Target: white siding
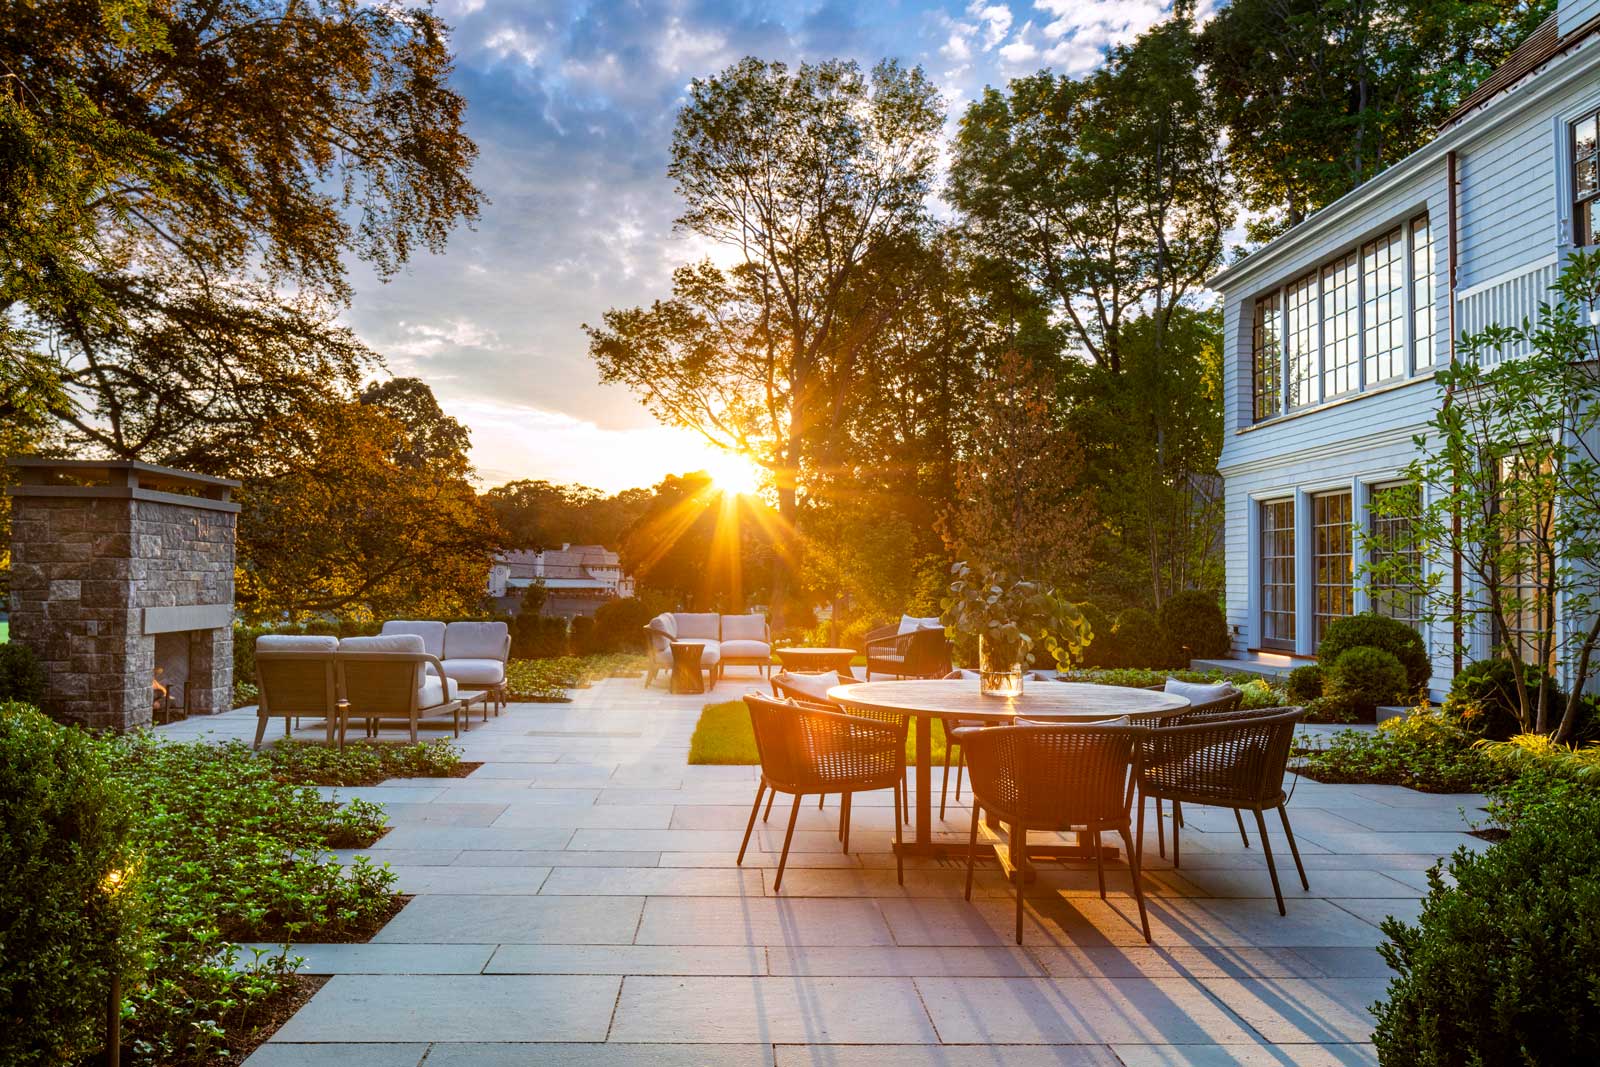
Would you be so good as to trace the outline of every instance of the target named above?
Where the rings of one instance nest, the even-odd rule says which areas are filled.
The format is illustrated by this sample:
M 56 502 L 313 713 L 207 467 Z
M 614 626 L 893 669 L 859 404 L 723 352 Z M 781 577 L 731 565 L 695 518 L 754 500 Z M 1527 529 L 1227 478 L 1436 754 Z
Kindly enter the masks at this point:
M 1558 29 L 1564 34 L 1574 31 L 1590 20 L 1600 16 L 1600 0 L 1560 0 L 1558 7 Z

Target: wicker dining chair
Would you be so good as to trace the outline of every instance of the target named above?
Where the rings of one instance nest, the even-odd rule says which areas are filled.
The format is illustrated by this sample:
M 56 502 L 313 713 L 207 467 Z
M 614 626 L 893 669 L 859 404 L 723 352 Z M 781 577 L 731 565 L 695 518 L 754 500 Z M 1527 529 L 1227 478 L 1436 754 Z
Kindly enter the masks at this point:
M 1230 694 L 1216 699 L 1195 704 L 1183 712 L 1173 715 L 1158 713 L 1146 716 L 1136 715 L 1130 717 L 1131 721 L 1144 722 L 1157 727 L 1181 725 L 1192 721 L 1202 721 L 1207 717 L 1237 711 L 1243 697 L 1243 692 L 1235 688 Z M 1161 798 L 1157 798 L 1155 809 L 1159 856 L 1165 857 L 1164 817 Z M 1235 810 L 1236 821 L 1244 846 L 1249 848 L 1249 841 L 1240 813 Z M 1181 804 L 1175 802 L 1173 815 L 1175 830 L 1182 825 Z M 1152 691 L 1166 692 L 1165 683 L 1142 688 Z
M 736 862 L 741 865 L 765 792 L 793 794 L 794 800 L 772 889 L 779 891 L 802 799 L 807 794 L 841 793 L 841 834 L 844 852 L 848 853 L 851 801 L 853 793 L 892 788 L 897 812 L 900 806 L 905 760 L 905 726 L 776 700 L 752 692 L 744 698 L 750 712 L 761 768 L 761 777 Z M 899 818 L 895 819 L 897 881 L 903 885 L 902 830 Z
M 1146 737 L 1138 782 L 1141 832 L 1144 798 L 1148 796 L 1173 800 L 1175 811 L 1182 802 L 1253 811 L 1280 913 L 1286 912 L 1263 812 L 1277 808 L 1304 889 L 1310 889 L 1286 811 L 1287 797 L 1282 787 L 1295 727 L 1304 714 L 1302 707 L 1216 713 L 1178 725 L 1151 730 Z M 1174 866 L 1181 864 L 1180 821 L 1174 820 Z
M 815 692 L 786 683 L 787 671 L 768 676 L 775 698 L 823 710 L 850 714 L 858 717 L 874 719 L 904 728 L 909 724 L 909 716 L 884 710 L 860 708 L 853 708 L 848 711 L 825 696 L 818 696 Z M 899 815 L 909 825 L 909 787 L 903 779 L 900 792 Z M 767 809 L 763 816 L 764 823 L 770 816 L 773 801 L 769 797 Z M 818 796 L 818 810 L 823 809 L 825 796 Z M 941 818 L 944 813 L 941 805 Z
M 1006 726 L 961 730 L 958 734 L 969 764 L 973 808 L 969 844 L 965 897 L 970 902 L 980 809 L 1008 826 L 1013 854 L 1025 856 L 1027 832 L 1080 830 L 1093 842 L 1100 896 L 1106 897 L 1100 832 L 1115 830 L 1125 843 L 1144 939 L 1150 942 L 1150 931 L 1142 887 L 1139 852 L 1134 846 L 1131 818 L 1132 783 L 1138 779 L 1142 740 L 1149 728 L 1137 725 L 1092 723 Z M 1016 941 L 1021 945 L 1025 879 L 1016 873 Z

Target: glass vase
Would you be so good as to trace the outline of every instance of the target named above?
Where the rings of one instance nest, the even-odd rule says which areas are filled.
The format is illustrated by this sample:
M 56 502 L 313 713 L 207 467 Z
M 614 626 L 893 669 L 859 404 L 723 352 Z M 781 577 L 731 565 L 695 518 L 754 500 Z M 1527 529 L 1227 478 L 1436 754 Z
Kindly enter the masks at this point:
M 980 635 L 979 642 L 979 686 L 981 695 L 1007 698 L 1022 696 L 1024 673 L 1019 651 L 1014 648 L 1002 647 Z

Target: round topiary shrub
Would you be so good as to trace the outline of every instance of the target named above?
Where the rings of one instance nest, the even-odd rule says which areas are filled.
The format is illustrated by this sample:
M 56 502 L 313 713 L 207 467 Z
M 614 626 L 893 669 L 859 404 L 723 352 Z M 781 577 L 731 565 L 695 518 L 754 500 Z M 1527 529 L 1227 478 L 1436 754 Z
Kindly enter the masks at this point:
M 1317 653 L 1324 665 L 1333 663 L 1348 649 L 1364 646 L 1383 650 L 1395 657 L 1404 668 L 1406 677 L 1405 695 L 1409 696 L 1426 687 L 1432 672 L 1432 666 L 1422 639 L 1415 629 L 1401 622 L 1371 612 L 1337 619 L 1330 623 Z
M 108 768 L 94 740 L 79 728 L 60 726 L 23 704 L 0 704 L 0 866 L 0 1064 L 78 1063 L 97 1053 L 112 975 L 131 979 L 137 971 L 138 895 L 131 883 L 128 843 L 133 811 L 124 791 L 110 780 Z
M 1361 721 L 1374 721 L 1376 706 L 1393 704 L 1403 699 L 1409 685 L 1405 669 L 1395 656 L 1382 649 L 1365 646 L 1359 646 L 1344 651 L 1327 671 L 1324 687 L 1325 699 L 1335 708 L 1352 713 Z
M 1230 651 L 1231 645 L 1226 620 L 1217 595 L 1197 590 L 1185 590 L 1171 596 L 1162 604 L 1158 614 L 1158 623 L 1167 648 L 1186 659 L 1222 657 Z
M 1093 603 L 1085 601 L 1077 605 L 1081 614 L 1090 627 L 1091 639 L 1081 655 L 1081 665 L 1088 668 L 1109 666 L 1107 659 L 1113 647 L 1112 637 L 1113 623 L 1111 619 L 1103 610 Z
M 1320 665 L 1309 664 L 1295 669 L 1287 676 L 1286 695 L 1290 704 L 1304 706 L 1322 697 L 1324 693 L 1324 673 Z
M 1153 613 L 1141 608 L 1128 608 L 1118 615 L 1112 629 L 1112 667 L 1167 667 L 1171 657 L 1164 644 L 1159 625 Z
M 46 682 L 44 670 L 30 647 L 19 643 L 11 642 L 0 644 L 0 703 L 11 701 L 36 705 L 43 700 Z
M 1459 721 L 1460 725 L 1474 735 L 1492 740 L 1506 740 L 1522 731 L 1518 718 L 1515 669 L 1509 659 L 1497 657 L 1472 662 L 1455 675 L 1443 706 L 1444 711 Z M 1530 706 L 1536 706 L 1541 674 L 1536 668 L 1524 667 Z M 1552 687 L 1551 708 L 1558 716 L 1565 703 L 1565 694 Z
M 1430 889 L 1416 926 L 1388 917 L 1381 926 L 1388 940 L 1379 950 L 1395 972 L 1385 999 L 1374 1006 L 1376 1025 L 1373 1037 L 1381 1063 L 1389 1067 L 1460 1064 L 1574 1064 L 1595 1062 L 1597 1043 L 1596 989 L 1600 989 L 1600 833 L 1600 795 L 1586 790 L 1566 792 L 1560 801 L 1531 805 L 1516 822 L 1505 840 L 1481 854 L 1459 848 L 1448 862 L 1449 885 L 1437 868 L 1429 874 Z

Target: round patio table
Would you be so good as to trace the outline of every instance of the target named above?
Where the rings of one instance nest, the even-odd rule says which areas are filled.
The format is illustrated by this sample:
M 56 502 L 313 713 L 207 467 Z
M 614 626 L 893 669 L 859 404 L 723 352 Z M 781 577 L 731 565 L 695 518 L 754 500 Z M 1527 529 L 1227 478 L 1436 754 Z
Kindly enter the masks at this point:
M 850 663 L 858 653 L 855 649 L 832 647 L 787 647 L 775 649 L 775 654 L 785 670 L 794 673 L 824 673 L 831 670 L 836 672 L 843 678 L 854 678 Z
M 935 719 L 981 720 L 994 723 L 1008 723 L 1018 717 L 1067 722 L 1094 722 L 1130 715 L 1157 718 L 1181 713 L 1191 705 L 1188 698 L 1151 690 L 1094 684 L 1047 681 L 1028 681 L 1021 696 L 1004 698 L 980 695 L 976 679 L 871 682 L 832 687 L 827 696 L 844 706 L 907 714 L 914 721 L 916 761 L 916 814 L 913 840 L 900 847 L 908 854 L 945 856 L 946 846 L 932 842 L 931 813 L 931 722 Z

